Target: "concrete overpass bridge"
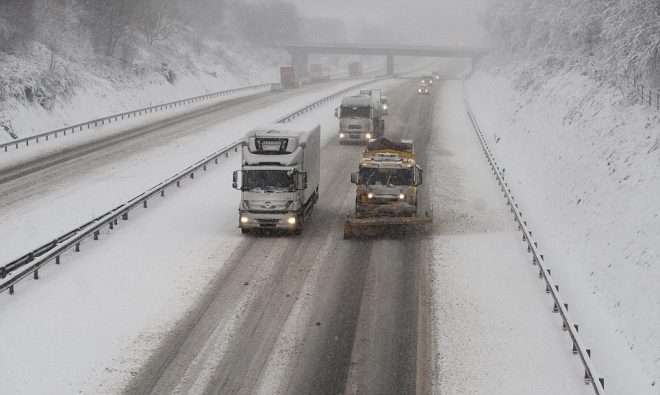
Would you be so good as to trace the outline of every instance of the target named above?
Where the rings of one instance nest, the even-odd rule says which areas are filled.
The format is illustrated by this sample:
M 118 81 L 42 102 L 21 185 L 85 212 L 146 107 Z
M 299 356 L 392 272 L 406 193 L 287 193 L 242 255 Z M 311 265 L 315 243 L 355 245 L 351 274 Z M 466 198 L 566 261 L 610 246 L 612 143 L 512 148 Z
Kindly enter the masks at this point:
M 331 43 L 289 43 L 281 45 L 284 49 L 288 51 L 292 59 L 292 65 L 298 70 L 307 72 L 308 66 L 308 58 L 310 54 L 364 55 L 379 56 L 385 56 L 387 65 L 387 74 L 394 74 L 394 56 L 421 57 L 428 57 L 467 58 L 471 60 L 473 69 L 477 62 L 487 55 L 489 51 L 485 48 L 463 47 L 445 47 L 435 46 L 401 45 L 363 44 Z

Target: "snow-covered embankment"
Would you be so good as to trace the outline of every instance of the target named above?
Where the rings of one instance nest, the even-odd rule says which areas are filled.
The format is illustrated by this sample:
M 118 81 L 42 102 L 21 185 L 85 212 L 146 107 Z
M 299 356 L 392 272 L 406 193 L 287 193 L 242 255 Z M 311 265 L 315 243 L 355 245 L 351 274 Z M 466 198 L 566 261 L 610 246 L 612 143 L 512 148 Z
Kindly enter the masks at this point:
M 606 389 L 612 393 L 657 393 L 660 379 L 660 263 L 660 112 L 640 104 L 633 105 L 619 89 L 593 80 L 574 71 L 563 71 L 550 75 L 524 65 L 497 67 L 491 65 L 477 72 L 466 84 L 468 96 L 498 162 L 504 168 L 510 185 L 540 243 L 555 280 L 560 284 L 562 294 L 570 304 L 573 317 L 580 323 L 580 333 L 593 351 L 593 358 L 599 373 L 606 378 Z

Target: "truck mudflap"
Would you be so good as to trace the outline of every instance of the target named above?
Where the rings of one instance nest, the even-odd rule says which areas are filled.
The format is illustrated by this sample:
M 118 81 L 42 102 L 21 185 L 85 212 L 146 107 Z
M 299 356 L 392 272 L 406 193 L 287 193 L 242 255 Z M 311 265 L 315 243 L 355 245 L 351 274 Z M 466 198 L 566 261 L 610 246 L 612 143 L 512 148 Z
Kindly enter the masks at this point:
M 432 209 L 426 212 L 424 216 L 410 217 L 380 217 L 358 218 L 350 214 L 344 224 L 344 239 L 349 239 L 353 237 L 377 237 L 385 234 L 420 233 L 424 233 L 428 231 L 433 220 Z

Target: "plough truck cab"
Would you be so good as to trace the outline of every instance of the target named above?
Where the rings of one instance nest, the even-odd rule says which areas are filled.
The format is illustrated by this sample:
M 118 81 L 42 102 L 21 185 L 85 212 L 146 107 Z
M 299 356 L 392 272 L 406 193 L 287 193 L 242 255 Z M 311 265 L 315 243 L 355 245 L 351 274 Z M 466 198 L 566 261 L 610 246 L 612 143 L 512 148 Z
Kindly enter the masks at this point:
M 344 238 L 349 238 L 357 236 L 376 236 L 388 230 L 407 230 L 424 228 L 433 221 L 431 211 L 420 212 L 418 202 L 418 187 L 422 185 L 423 179 L 422 169 L 416 164 L 412 140 L 404 140 L 400 143 L 394 143 L 384 138 L 372 139 L 367 146 L 359 163 L 358 171 L 351 174 L 351 182 L 356 184 L 355 212 L 349 216 L 344 225 Z

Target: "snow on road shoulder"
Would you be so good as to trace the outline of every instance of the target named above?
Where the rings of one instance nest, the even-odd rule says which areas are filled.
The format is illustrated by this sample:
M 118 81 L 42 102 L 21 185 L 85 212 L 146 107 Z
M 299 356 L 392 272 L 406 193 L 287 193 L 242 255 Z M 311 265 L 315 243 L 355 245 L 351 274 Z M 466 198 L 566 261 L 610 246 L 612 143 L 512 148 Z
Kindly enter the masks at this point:
M 431 281 L 434 363 L 432 380 L 434 393 L 558 394 L 589 394 L 591 388 L 584 385 L 580 360 L 571 353 L 570 339 L 561 329 L 561 321 L 551 313 L 552 301 L 545 293 L 522 243 L 504 200 L 481 152 L 478 141 L 471 128 L 461 98 L 461 82 L 447 81 L 441 87 L 435 110 L 432 143 L 427 153 L 430 165 L 427 174 L 435 209 L 434 234 L 431 244 Z
M 643 105 L 631 105 L 619 90 L 570 71 L 533 80 L 534 88 L 524 91 L 515 89 L 512 80 L 521 85 L 524 78 L 513 67 L 496 73 L 480 71 L 467 84 L 468 95 L 487 139 L 500 165 L 505 168 L 509 183 L 552 269 L 553 278 L 561 285 L 561 293 L 571 306 L 571 316 L 580 323 L 580 333 L 592 350 L 595 366 L 606 381 L 606 389 L 613 393 L 658 394 L 660 382 L 660 266 L 660 206 L 658 202 L 660 189 L 660 113 Z

